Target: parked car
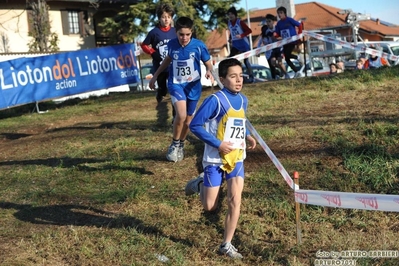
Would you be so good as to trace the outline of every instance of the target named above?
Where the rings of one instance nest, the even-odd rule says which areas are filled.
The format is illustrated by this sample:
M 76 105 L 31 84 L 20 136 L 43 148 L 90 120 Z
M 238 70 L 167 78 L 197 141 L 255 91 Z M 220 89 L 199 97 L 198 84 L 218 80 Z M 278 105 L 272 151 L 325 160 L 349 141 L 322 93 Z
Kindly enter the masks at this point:
M 330 70 L 328 65 L 324 63 L 324 61 L 317 59 L 313 59 L 313 71 L 312 73 L 311 69 L 308 59 L 307 61 L 306 68 L 307 76 L 313 76 L 326 75 L 330 73 Z M 305 66 L 298 61 L 299 60 L 292 59 L 291 60 L 295 66 L 299 69 L 297 76 L 301 77 L 305 77 Z M 286 64 L 286 62 L 285 61 L 286 70 L 291 79 L 295 77 L 295 73 L 291 67 Z M 284 76 L 281 73 L 280 76 Z
M 268 68 L 262 65 L 252 64 L 252 68 L 254 77 L 254 82 L 262 82 L 270 80 L 272 80 L 271 70 Z M 246 83 L 250 83 L 248 72 L 248 71 L 245 65 L 243 65 L 244 84 Z
M 149 83 L 154 74 L 151 73 L 152 67 L 152 63 L 151 63 L 141 66 L 141 70 L 139 70 L 140 76 L 140 81 L 136 83 L 130 84 L 129 85 L 130 88 L 137 91 L 148 91 L 153 90 L 149 87 Z M 157 82 L 155 85 L 157 89 Z

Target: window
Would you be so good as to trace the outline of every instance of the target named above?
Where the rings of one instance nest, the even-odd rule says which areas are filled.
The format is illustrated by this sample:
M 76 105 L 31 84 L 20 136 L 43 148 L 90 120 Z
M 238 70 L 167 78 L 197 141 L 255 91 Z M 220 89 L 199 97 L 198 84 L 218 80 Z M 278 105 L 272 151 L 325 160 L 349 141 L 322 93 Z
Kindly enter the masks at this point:
M 78 34 L 80 33 L 79 26 L 79 16 L 78 11 L 68 11 L 68 18 L 69 30 L 69 34 Z
M 62 21 L 63 33 L 64 35 L 79 34 L 83 36 L 85 36 L 86 32 L 84 28 L 85 22 L 85 18 L 87 18 L 87 11 L 77 10 L 61 10 L 61 17 Z

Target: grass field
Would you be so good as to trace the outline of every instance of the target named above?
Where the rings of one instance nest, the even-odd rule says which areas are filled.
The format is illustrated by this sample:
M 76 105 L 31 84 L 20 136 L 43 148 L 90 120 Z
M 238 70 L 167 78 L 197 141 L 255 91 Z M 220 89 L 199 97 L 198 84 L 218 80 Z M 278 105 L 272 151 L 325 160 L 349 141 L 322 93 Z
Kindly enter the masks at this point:
M 171 106 L 167 99 L 157 105 L 154 92 L 116 94 L 82 101 L 72 100 L 59 105 L 49 102 L 41 103 L 40 110 L 50 110 L 45 114 L 31 113 L 33 106 L 29 105 L 0 111 L 0 265 L 276 265 L 313 265 L 318 252 L 354 250 L 399 250 L 399 213 L 331 208 L 307 205 L 301 205 L 302 245 L 296 243 L 295 205 L 293 193 L 260 146 L 247 153 L 246 176 L 241 215 L 233 243 L 245 257 L 242 261 L 234 261 L 216 253 L 223 235 L 223 224 L 225 212 L 225 187 L 221 195 L 221 207 L 214 214 L 202 211 L 198 196 L 186 197 L 183 192 L 186 182 L 200 174 L 203 145 L 195 136 L 189 134 L 185 160 L 177 163 L 166 162 L 165 156 L 171 137 Z M 399 195 L 398 175 L 399 171 L 399 66 L 381 70 L 348 72 L 337 76 L 299 79 L 249 85 L 242 90 L 249 100 L 248 119 L 290 174 L 297 170 L 300 175 L 300 188 L 307 189 L 352 192 L 391 194 Z M 399 258 L 356 258 L 357 265 L 399 265 Z M 203 93 L 204 98 L 217 89 L 208 88 Z M 168 257 L 168 262 L 159 261 L 161 255 Z

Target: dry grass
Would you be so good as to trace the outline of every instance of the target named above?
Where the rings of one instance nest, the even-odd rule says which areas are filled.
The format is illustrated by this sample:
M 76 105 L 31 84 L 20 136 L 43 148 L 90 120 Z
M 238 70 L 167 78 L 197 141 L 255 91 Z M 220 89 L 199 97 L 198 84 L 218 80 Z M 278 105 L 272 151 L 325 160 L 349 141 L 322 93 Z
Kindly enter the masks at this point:
M 246 257 L 243 261 L 232 261 L 215 253 L 222 237 L 225 211 L 225 189 L 221 195 L 221 208 L 215 213 L 204 213 L 197 197 L 185 197 L 183 191 L 186 182 L 201 172 L 202 143 L 190 134 L 185 160 L 176 164 L 165 161 L 165 153 L 171 138 L 171 114 L 170 103 L 166 101 L 157 106 L 153 93 L 136 94 L 128 93 L 81 101 L 71 101 L 58 106 L 51 103 L 43 103 L 41 109 L 50 109 L 46 114 L 27 113 L 31 106 L 2 111 L 0 127 L 0 186 L 0 265 L 162 265 L 155 254 L 162 254 L 169 258 L 169 265 L 312 265 L 317 251 L 370 250 L 399 250 L 398 215 L 394 213 L 336 209 L 302 205 L 301 225 L 303 233 L 303 245 L 296 245 L 294 197 L 292 193 L 261 147 L 249 153 L 246 163 L 246 179 L 241 216 L 234 243 Z M 282 163 L 288 172 L 299 171 L 301 188 L 345 191 L 399 194 L 398 173 L 398 100 L 399 68 L 385 70 L 346 73 L 335 77 L 284 81 L 249 85 L 243 90 L 250 100 L 249 119 Z M 367 259 L 358 259 L 358 265 L 398 265 L 398 259 Z M 203 92 L 204 98 L 213 91 L 208 89 Z M 365 153 L 371 162 L 363 161 Z

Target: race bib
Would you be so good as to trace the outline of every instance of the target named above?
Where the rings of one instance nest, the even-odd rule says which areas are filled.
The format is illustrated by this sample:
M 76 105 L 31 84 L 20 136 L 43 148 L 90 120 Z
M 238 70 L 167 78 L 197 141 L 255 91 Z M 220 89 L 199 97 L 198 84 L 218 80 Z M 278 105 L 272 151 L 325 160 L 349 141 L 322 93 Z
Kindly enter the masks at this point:
M 291 37 L 289 29 L 283 29 L 285 30 L 281 30 L 281 36 L 283 39 Z
M 177 60 L 173 61 L 173 83 L 177 84 L 191 82 L 196 80 L 199 79 L 199 73 L 194 67 L 194 63 L 192 59 L 187 59 L 189 60 Z
M 245 120 L 246 119 L 242 118 L 229 117 L 226 123 L 224 138 L 224 141 L 227 141 L 231 143 L 235 149 L 244 149 L 246 148 L 245 135 L 246 135 L 245 130 Z
M 168 52 L 167 45 L 162 45 L 164 46 L 160 46 L 159 49 L 158 47 L 160 55 L 163 61 L 166 57 Z

